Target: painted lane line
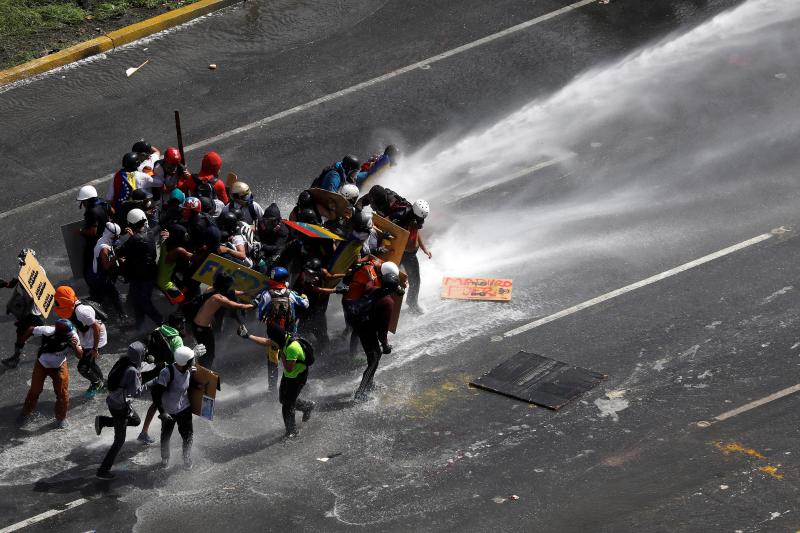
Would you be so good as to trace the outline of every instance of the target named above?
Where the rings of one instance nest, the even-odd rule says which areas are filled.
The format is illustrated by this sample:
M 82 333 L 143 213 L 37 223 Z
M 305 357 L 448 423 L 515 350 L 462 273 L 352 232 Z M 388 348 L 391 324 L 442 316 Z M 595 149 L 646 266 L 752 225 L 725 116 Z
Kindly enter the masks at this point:
M 627 293 L 670 277 L 764 241 L 772 237 L 772 233 L 766 233 L 705 256 L 637 282 L 596 297 L 556 313 L 521 326 L 504 333 L 502 337 L 496 337 L 491 340 L 502 340 L 531 330 L 543 325 L 612 299 Z
M 735 409 L 728 411 L 716 416 L 710 421 L 703 421 L 696 423 L 699 427 L 704 428 L 708 427 L 715 423 L 724 421 L 769 403 L 785 397 L 800 391 L 800 384 L 796 384 L 767 396 L 753 401 L 743 405 Z
M 597 0 L 581 0 L 579 1 L 495 33 L 387 73 L 283 111 L 186 146 L 184 151 L 189 152 L 202 148 L 282 119 L 305 111 L 407 73 L 430 65 L 529 28 L 595 2 Z M 12 215 L 38 207 L 49 202 L 70 196 L 79 187 L 76 187 L 19 207 L 0 213 L 0 220 Z M 114 174 L 110 174 L 91 181 L 86 184 L 97 186 L 109 181 Z
M 10 533 L 50 518 L 64 512 L 89 502 L 92 500 L 82 498 L 65 504 L 63 509 L 55 510 L 50 510 L 20 522 L 8 526 L 0 530 L 0 533 Z

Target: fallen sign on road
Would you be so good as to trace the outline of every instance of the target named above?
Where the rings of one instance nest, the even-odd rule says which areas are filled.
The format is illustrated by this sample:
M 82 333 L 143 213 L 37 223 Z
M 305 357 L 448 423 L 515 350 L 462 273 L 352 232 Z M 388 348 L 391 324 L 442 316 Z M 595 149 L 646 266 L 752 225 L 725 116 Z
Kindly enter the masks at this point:
M 466 278 L 444 277 L 441 292 L 441 298 L 450 299 L 474 300 L 483 301 L 511 301 L 513 283 L 511 279 L 477 278 Z
M 471 383 L 472 386 L 552 409 L 557 410 L 584 393 L 592 389 L 608 376 L 536 354 L 521 351 Z

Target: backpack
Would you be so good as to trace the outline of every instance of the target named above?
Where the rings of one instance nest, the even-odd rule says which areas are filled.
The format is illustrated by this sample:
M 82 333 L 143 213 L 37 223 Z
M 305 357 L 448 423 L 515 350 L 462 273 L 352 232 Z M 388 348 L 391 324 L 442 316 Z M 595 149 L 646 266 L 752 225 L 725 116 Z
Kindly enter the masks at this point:
M 173 336 L 166 337 L 159 327 L 150 334 L 146 350 L 147 354 L 152 356 L 156 363 L 164 362 L 163 363 L 171 364 L 174 360 L 173 350 L 171 349 L 169 340 Z M 175 336 L 180 337 L 180 336 L 177 332 Z
M 92 300 L 86 299 L 80 299 L 77 303 L 91 307 L 95 312 L 95 316 L 96 320 L 103 322 L 108 321 L 108 315 L 103 310 L 99 303 Z
M 194 297 L 184 303 L 182 307 L 182 313 L 184 316 L 187 323 L 189 324 L 193 323 L 194 319 L 202 306 L 209 298 L 217 293 L 214 289 L 212 291 L 194 296 Z
M 214 185 L 219 181 L 219 177 L 215 177 L 211 179 L 206 181 L 202 181 L 198 178 L 195 177 L 196 186 L 195 191 L 195 197 L 200 198 L 206 197 L 216 201 L 217 197 Z
M 309 367 L 315 363 L 315 354 L 314 349 L 310 342 L 305 339 L 301 337 L 293 337 L 291 335 L 286 345 L 288 346 L 291 342 L 296 341 L 300 344 L 303 350 L 304 354 L 304 361 L 302 363 Z
M 119 388 L 125 373 L 128 368 L 133 366 L 133 363 L 126 357 L 122 357 L 116 361 L 108 375 L 106 385 L 109 392 L 112 392 Z
M 269 292 L 271 299 L 269 312 L 266 318 L 266 323 L 274 323 L 279 325 L 285 329 L 291 329 L 295 320 L 294 310 L 291 301 L 291 292 L 287 289 L 283 289 L 281 292 L 270 290 Z
M 321 172 L 317 178 L 312 181 L 311 188 L 322 188 L 323 181 L 325 176 L 331 171 L 335 171 L 337 170 L 335 165 L 330 165 L 332 166 L 325 167 Z

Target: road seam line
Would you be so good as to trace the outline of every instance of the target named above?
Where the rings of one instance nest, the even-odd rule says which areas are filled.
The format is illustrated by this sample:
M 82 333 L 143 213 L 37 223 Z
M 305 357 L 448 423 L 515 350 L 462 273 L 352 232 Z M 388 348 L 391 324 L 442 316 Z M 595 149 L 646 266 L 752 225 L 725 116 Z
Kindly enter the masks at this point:
M 710 421 L 703 421 L 696 423 L 699 427 L 704 428 L 708 427 L 715 423 L 724 421 L 759 407 L 790 395 L 800 391 L 800 384 L 796 384 L 776 392 L 760 399 L 755 400 L 739 407 L 716 416 Z
M 491 339 L 496 341 L 518 335 L 559 319 L 612 299 L 632 291 L 657 282 L 743 249 L 766 240 L 772 237 L 772 233 L 765 233 L 705 256 L 637 282 L 596 297 L 545 317 L 523 325 L 506 332 L 501 336 Z
M 595 2 L 597 0 L 582 0 L 511 27 L 468 43 L 360 83 L 296 106 L 269 116 L 186 146 L 184 152 L 190 152 L 290 116 L 388 80 L 422 67 L 435 63 L 518 32 Z M 0 220 L 7 217 L 68 196 L 79 187 L 75 187 L 25 205 L 0 213 Z M 86 183 L 93 186 L 100 185 L 112 178 L 114 174 L 109 174 Z
M 83 497 L 79 499 L 65 504 L 63 509 L 57 510 L 50 510 L 17 523 L 7 526 L 0 530 L 0 533 L 10 533 L 50 518 L 64 512 L 89 502 L 92 501 Z

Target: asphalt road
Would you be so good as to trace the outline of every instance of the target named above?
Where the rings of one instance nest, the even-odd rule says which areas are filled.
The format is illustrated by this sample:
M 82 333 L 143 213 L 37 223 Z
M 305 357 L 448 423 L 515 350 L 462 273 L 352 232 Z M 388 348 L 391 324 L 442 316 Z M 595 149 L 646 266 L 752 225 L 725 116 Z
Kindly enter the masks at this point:
M 32 363 L 30 355 L 17 371 L 1 373 L 0 424 L 9 429 L 0 440 L 0 528 L 86 497 L 90 501 L 26 528 L 30 531 L 299 530 L 381 529 L 553 531 L 793 531 L 798 529 L 797 396 L 786 397 L 707 428 L 695 424 L 795 384 L 798 353 L 795 267 L 800 249 L 793 176 L 796 148 L 786 134 L 797 132 L 797 63 L 786 59 L 796 41 L 789 18 L 760 49 L 750 39 L 724 54 L 731 69 L 704 70 L 686 78 L 700 98 L 678 97 L 671 116 L 624 116 L 576 138 L 574 163 L 544 168 L 531 183 L 510 182 L 433 213 L 429 232 L 435 259 L 424 266 L 426 316 L 404 318 L 375 399 L 356 408 L 347 401 L 360 373 L 359 364 L 339 359 L 319 365 L 306 393 L 321 406 L 296 443 L 284 444 L 278 408 L 265 396 L 263 356 L 231 338 L 220 353 L 223 386 L 217 421 L 196 421 L 196 469 L 157 472 L 158 452 L 129 441 L 120 456 L 118 480 L 102 484 L 91 477 L 112 436 L 95 437 L 90 424 L 104 404 L 79 400 L 84 383 L 73 371 L 71 429 L 61 433 L 49 428 L 52 395 L 42 394 L 40 421 L 31 433 L 13 429 Z M 162 147 L 172 144 L 171 110 L 181 108 L 186 142 L 194 143 L 392 71 L 562 7 L 567 2 L 339 2 L 334 9 L 311 2 L 248 1 L 169 34 L 0 93 L 0 149 L 12 181 L 0 203 L 0 228 L 6 248 L 35 247 L 54 281 L 68 277 L 59 227 L 80 215 L 70 197 L 19 208 L 114 171 L 120 155 L 141 136 Z M 456 139 L 560 88 L 586 69 L 604 68 L 630 52 L 695 27 L 739 1 L 614 1 L 588 5 L 484 45 L 213 143 L 230 169 L 249 181 L 261 199 L 287 207 L 319 169 L 344 152 L 367 153 L 395 140 L 410 154 L 441 134 Z M 521 348 L 608 374 L 605 383 L 557 413 L 470 388 L 465 384 Z M 531 260 L 516 263 L 489 253 L 474 268 L 516 279 L 513 305 L 438 302 L 436 276 L 451 269 L 465 243 L 446 231 L 474 218 L 478 246 L 490 247 L 487 233 L 501 233 L 495 211 L 521 218 L 541 212 L 534 230 L 498 239 Z M 490 339 L 521 325 L 782 226 L 766 241 L 498 343 Z M 106 368 L 129 339 L 115 328 Z M 738 131 L 748 146 L 721 155 L 712 148 L 730 145 Z M 122 73 L 149 57 L 152 62 L 129 80 Z M 11 323 L 0 324 L 6 350 L 11 347 Z M 644 177 L 632 185 L 619 176 L 621 170 Z M 667 70 L 662 83 L 669 86 L 681 72 Z M 188 159 L 196 164 L 205 148 L 197 148 Z M 342 322 L 332 311 L 333 330 Z

